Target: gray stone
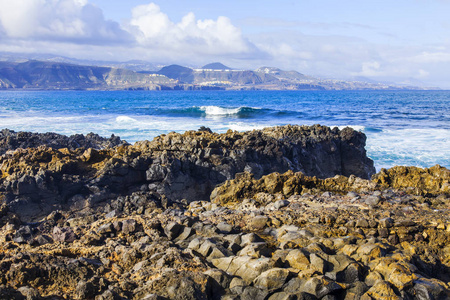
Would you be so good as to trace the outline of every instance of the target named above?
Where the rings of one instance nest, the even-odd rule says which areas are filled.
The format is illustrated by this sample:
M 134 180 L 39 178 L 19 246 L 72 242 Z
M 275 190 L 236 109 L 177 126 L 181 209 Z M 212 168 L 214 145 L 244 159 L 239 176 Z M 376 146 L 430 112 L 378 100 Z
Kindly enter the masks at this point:
M 257 216 L 253 218 L 252 218 L 249 223 L 249 227 L 255 230 L 263 230 L 266 225 L 269 219 L 267 216 Z
M 278 289 L 282 287 L 285 283 L 290 273 L 287 269 L 281 268 L 274 268 L 266 271 L 260 274 L 254 281 L 254 286 L 260 288 L 269 290 Z
M 262 256 L 270 257 L 271 255 L 271 250 L 266 246 L 268 245 L 264 242 L 261 242 L 257 243 L 251 243 L 247 245 L 242 249 L 238 252 L 238 255 L 243 256 L 248 255 L 246 256 L 251 256 L 257 258 L 261 257 Z
M 278 210 L 279 209 L 287 206 L 291 203 L 287 200 L 279 200 L 274 203 L 274 208 Z
M 333 293 L 339 290 L 342 290 L 342 287 L 338 284 L 337 283 L 322 276 L 318 276 L 320 277 L 314 277 L 309 279 L 304 283 L 302 287 L 302 291 L 315 295 L 317 298 L 321 298 L 325 296 L 326 295 Z
M 172 240 L 176 238 L 184 230 L 184 226 L 175 222 L 171 222 L 164 228 L 164 232 L 169 239 Z
M 75 292 L 75 299 L 86 299 L 90 297 L 94 294 L 95 288 L 92 283 L 82 280 L 78 282 Z
M 213 280 L 219 284 L 221 288 L 226 289 L 230 287 L 230 284 L 233 278 L 230 275 L 223 271 L 218 269 L 210 269 L 206 271 L 203 274 L 207 275 L 212 278 L 213 278 Z
M 365 202 L 366 204 L 374 206 L 379 204 L 381 201 L 381 197 L 379 196 L 375 196 L 375 195 L 373 196 L 369 196 L 365 198 Z
M 182 232 L 176 237 L 175 241 L 183 241 L 188 239 L 195 234 L 195 230 L 190 227 L 184 227 Z
M 320 196 L 327 198 L 334 196 L 333 195 L 331 192 L 327 191 L 321 194 L 323 195 Z
M 284 292 L 278 292 L 273 294 L 267 299 L 270 300 L 295 300 L 298 298 L 295 295 Z
M 132 219 L 125 219 L 127 220 L 123 220 L 122 223 L 121 229 L 124 234 L 127 234 L 135 232 L 137 229 L 137 224 L 136 220 Z
M 367 220 L 362 218 L 357 220 L 355 226 L 359 228 L 369 228 L 369 224 Z
M 414 283 L 414 290 L 416 294 L 415 297 L 420 300 L 443 299 L 450 299 L 450 291 L 446 290 L 440 285 L 439 285 L 431 280 L 426 279 L 422 278 L 424 279 L 415 280 Z
M 36 300 L 41 299 L 41 298 L 38 291 L 35 289 L 31 287 L 27 286 L 23 286 L 23 287 L 18 288 L 18 292 L 20 292 L 26 299 L 27 300 Z
M 54 227 L 53 231 L 52 232 L 52 237 L 55 242 L 73 242 L 76 238 L 75 234 L 71 228 L 69 227 L 59 228 L 61 227 Z
M 310 259 L 311 267 L 313 270 L 317 271 L 322 274 L 326 274 L 325 273 L 328 267 L 328 262 L 326 261 L 321 257 L 314 253 L 312 253 L 309 258 Z
M 249 287 L 246 287 L 240 297 L 241 297 L 241 300 L 248 300 L 265 299 L 269 294 L 269 292 L 267 290 L 259 289 L 255 287 L 247 286 Z
M 111 233 L 114 232 L 114 227 L 112 223 L 109 223 L 105 224 L 99 227 L 97 230 L 98 233 L 101 234 Z
M 217 229 L 222 233 L 230 233 L 233 229 L 232 225 L 229 224 L 225 222 L 222 222 L 217 225 Z
M 248 244 L 255 242 L 264 242 L 264 240 L 260 237 L 257 235 L 253 233 L 249 233 L 241 236 L 241 241 L 240 245 L 244 247 L 245 246 Z
M 149 182 L 162 181 L 166 176 L 168 172 L 167 168 L 164 167 L 159 164 L 152 164 L 146 173 L 146 178 Z
M 285 259 L 289 264 L 292 267 L 301 270 L 305 270 L 309 267 L 310 261 L 308 257 L 309 257 L 309 252 L 308 254 L 305 250 L 299 249 L 294 249 L 288 253 Z
M 359 198 L 359 195 L 355 192 L 351 191 L 347 193 L 347 197 L 348 197 L 352 199 L 357 198 Z

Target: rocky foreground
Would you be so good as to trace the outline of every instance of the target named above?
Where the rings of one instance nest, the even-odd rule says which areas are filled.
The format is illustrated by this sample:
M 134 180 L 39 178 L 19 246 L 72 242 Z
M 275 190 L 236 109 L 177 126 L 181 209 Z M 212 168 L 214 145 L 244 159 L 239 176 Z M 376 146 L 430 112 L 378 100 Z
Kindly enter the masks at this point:
M 173 133 L 130 145 L 116 137 L 104 139 L 94 135 L 65 137 L 53 134 L 16 133 L 6 130 L 0 131 L 0 196 L 0 299 L 357 299 L 450 299 L 450 170 L 437 166 L 427 169 L 396 167 L 374 174 L 373 162 L 365 155 L 365 135 L 348 128 L 341 130 L 318 126 L 285 126 L 243 133 L 229 131 L 225 134 L 214 134 L 206 128 L 181 134 Z

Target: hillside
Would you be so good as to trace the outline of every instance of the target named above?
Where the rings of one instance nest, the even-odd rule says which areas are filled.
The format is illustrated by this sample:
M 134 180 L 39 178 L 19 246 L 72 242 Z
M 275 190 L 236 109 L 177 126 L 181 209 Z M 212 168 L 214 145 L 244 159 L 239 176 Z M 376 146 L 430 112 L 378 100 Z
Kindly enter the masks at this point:
M 135 88 L 158 89 L 166 86 L 173 87 L 175 82 L 166 77 L 155 74 L 143 74 L 125 69 L 119 69 L 107 67 L 85 66 L 64 63 L 35 61 L 29 61 L 21 63 L 0 62 L 0 88 L 5 89 L 111 89 L 131 89 Z
M 424 89 L 419 87 L 359 81 L 349 81 L 314 78 L 295 71 L 286 71 L 272 67 L 262 67 L 255 70 L 240 70 L 231 68 L 217 62 L 206 65 L 199 69 L 190 68 L 179 65 L 172 65 L 166 66 L 157 71 L 141 71 L 137 72 L 127 68 L 118 68 L 107 66 L 89 66 L 63 62 L 30 60 L 26 61 L 15 61 L 0 61 L 0 89 L 26 89 L 59 90 L 79 89 L 84 90 L 125 90 L 129 89 L 158 90 L 168 89 L 173 90 L 225 89 L 230 90 L 380 90 L 413 89 Z

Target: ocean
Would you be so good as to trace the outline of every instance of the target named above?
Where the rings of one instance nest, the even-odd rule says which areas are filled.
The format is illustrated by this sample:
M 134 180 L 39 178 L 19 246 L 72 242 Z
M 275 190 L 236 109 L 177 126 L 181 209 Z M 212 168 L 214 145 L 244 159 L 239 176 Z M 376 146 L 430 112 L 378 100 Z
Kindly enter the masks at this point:
M 318 124 L 341 128 L 348 126 L 367 134 L 367 155 L 374 160 L 377 170 L 398 165 L 430 167 L 436 164 L 450 168 L 450 91 L 1 91 L 0 96 L 0 128 L 8 128 L 16 131 L 53 132 L 67 135 L 94 132 L 102 136 L 108 137 L 112 134 L 117 135 L 131 143 L 140 140 L 151 139 L 158 135 L 173 131 L 182 132 L 206 126 L 217 132 L 224 132 L 229 129 L 243 131 L 279 125 L 291 124 L 308 125 Z

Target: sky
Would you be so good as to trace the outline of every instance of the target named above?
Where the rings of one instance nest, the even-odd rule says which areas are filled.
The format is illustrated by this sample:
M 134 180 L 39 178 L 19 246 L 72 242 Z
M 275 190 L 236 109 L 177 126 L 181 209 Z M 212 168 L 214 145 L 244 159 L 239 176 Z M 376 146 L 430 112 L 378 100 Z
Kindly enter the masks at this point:
M 143 60 L 158 64 L 179 64 L 187 66 L 198 67 L 211 62 L 221 62 L 236 69 L 255 69 L 262 66 L 278 67 L 285 70 L 295 70 L 308 75 L 330 78 L 368 78 L 378 81 L 414 83 L 422 82 L 426 85 L 450 89 L 450 0 L 398 0 L 394 1 L 312 0 L 207 1 L 203 0 L 120 0 L 0 0 L 0 51 L 20 53 L 46 53 L 82 59 L 113 61 Z

